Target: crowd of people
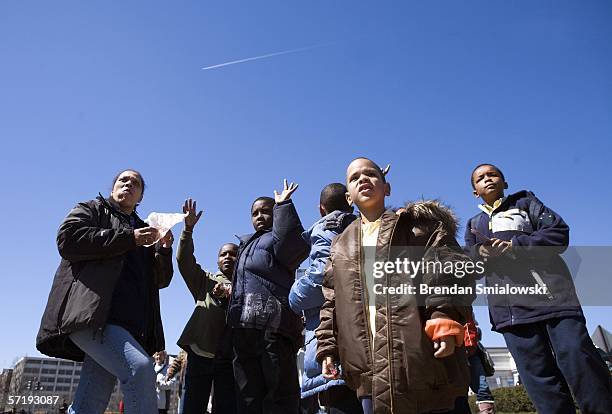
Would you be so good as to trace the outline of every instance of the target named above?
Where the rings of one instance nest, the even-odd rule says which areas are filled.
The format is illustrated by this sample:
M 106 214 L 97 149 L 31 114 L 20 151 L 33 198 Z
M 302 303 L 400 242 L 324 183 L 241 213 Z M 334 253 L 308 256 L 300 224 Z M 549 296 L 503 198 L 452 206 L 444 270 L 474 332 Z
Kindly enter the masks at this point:
M 356 158 L 346 168 L 346 183 L 331 183 L 322 189 L 319 204 L 320 218 L 305 231 L 291 198 L 298 186 L 285 180 L 282 191 L 255 199 L 249 209 L 254 232 L 239 238 L 239 244 L 227 243 L 219 247 L 216 273 L 205 270 L 196 261 L 193 235 L 202 213 L 191 198 L 182 206 L 185 217 L 176 255 L 179 271 L 196 305 L 177 343 L 183 351 L 172 362 L 167 358 L 160 308 L 159 290 L 169 286 L 173 275 L 172 232 L 161 233 L 141 220 L 135 210 L 145 194 L 145 180 L 137 170 L 124 170 L 113 179 L 111 195 L 77 204 L 60 225 L 56 241 L 61 258 L 37 335 L 37 348 L 46 355 L 83 362 L 80 382 L 68 413 L 103 414 L 117 379 L 121 382 L 126 414 L 168 412 L 169 392 L 179 387 L 181 414 L 205 414 L 212 395 L 212 413 L 317 414 L 323 407 L 327 413 L 469 413 L 468 388 L 476 394 L 478 408 L 482 414 L 495 413 L 495 402 L 486 382 L 487 370 L 471 306 L 475 294 L 451 294 L 443 288 L 459 285 L 472 293 L 476 277 L 425 269 L 409 277 L 395 269 L 379 277 L 372 273 L 375 261 L 432 260 L 448 263 L 486 261 L 486 284 L 523 285 L 526 275 L 547 288 L 547 294 L 523 304 L 508 296 L 490 296 L 489 309 L 493 330 L 502 334 L 517 365 L 521 380 L 539 413 L 576 413 L 574 400 L 583 413 L 612 414 L 612 386 L 608 370 L 589 337 L 570 274 L 560 255 L 569 243 L 569 228 L 562 218 L 527 190 L 505 195 L 508 185 L 500 168 L 491 164 L 477 165 L 470 178 L 472 193 L 483 201 L 480 213 L 467 221 L 464 248 L 457 242 L 458 221 L 452 211 L 438 201 L 418 201 L 396 209 L 386 209 L 385 200 L 391 193 L 388 171 L 368 158 Z M 403 283 L 432 287 L 423 294 L 375 293 L 375 285 L 396 286 Z M 534 251 L 542 247 L 550 247 L 544 259 Z M 302 348 L 304 363 L 298 367 L 296 355 Z M 308 257 L 305 272 L 295 272 Z

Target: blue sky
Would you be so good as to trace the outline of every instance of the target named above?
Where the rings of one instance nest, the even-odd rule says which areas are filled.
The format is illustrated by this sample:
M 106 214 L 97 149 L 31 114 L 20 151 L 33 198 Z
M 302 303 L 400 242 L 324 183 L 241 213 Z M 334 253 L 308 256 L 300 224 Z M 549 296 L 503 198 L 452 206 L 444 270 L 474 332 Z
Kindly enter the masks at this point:
M 0 365 L 7 368 L 17 355 L 37 355 L 33 342 L 59 257 L 54 243 L 57 226 L 74 203 L 109 193 L 113 174 L 126 167 L 140 169 L 149 185 L 140 212 L 177 211 L 187 195 L 196 199 L 205 212 L 195 234 L 197 259 L 207 268 L 214 269 L 217 248 L 237 234 L 250 232 L 249 205 L 254 198 L 280 188 L 284 177 L 301 184 L 294 198 L 305 227 L 317 218 L 318 193 L 326 183 L 343 180 L 347 163 L 356 156 L 365 155 L 382 164 L 391 163 L 392 205 L 422 197 L 439 197 L 454 208 L 463 222 L 477 212 L 468 177 L 473 165 L 486 161 L 501 165 L 513 190 L 530 189 L 568 221 L 573 245 L 611 245 L 612 223 L 605 215 L 612 200 L 609 188 L 612 127 L 612 56 L 608 45 L 612 35 L 612 3 L 600 1 L 361 2 L 350 1 L 270 2 L 48 2 L 4 1 L 0 3 L 0 157 L 6 187 L 1 208 L 5 238 L 0 254 L 2 265 Z M 178 271 L 170 287 L 161 293 L 168 351 L 177 351 L 176 341 L 194 306 Z M 203 67 L 264 54 L 321 44 L 325 46 L 203 72 Z M 587 308 L 590 331 L 599 323 L 612 328 L 610 307 Z M 485 345 L 503 345 L 502 337 L 485 329 Z M 477 315 L 486 328 L 486 311 L 478 308 Z

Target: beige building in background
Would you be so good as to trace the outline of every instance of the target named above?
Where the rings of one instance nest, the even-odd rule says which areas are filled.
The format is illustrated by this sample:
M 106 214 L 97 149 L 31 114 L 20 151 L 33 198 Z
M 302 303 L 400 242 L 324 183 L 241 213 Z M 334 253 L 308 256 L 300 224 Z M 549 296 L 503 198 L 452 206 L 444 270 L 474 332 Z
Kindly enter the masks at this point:
M 9 405 L 6 397 L 3 403 L 0 399 L 0 410 L 10 411 L 13 407 L 18 411 L 23 408 L 27 413 L 28 409 L 33 411 L 38 410 L 44 412 L 55 413 L 64 400 L 68 405 L 72 400 L 80 378 L 81 368 L 81 363 L 61 359 L 34 357 L 24 357 L 19 359 L 12 371 L 12 376 L 7 395 L 18 396 L 55 396 L 59 397 L 56 405 L 43 404 L 35 405 L 29 405 L 19 404 Z M 122 396 L 116 383 L 108 408 L 111 411 L 118 411 L 118 404 Z M 26 389 L 31 382 L 31 389 Z
M 33 412 L 55 414 L 64 401 L 69 405 L 73 400 L 80 378 L 82 363 L 62 359 L 35 357 L 23 357 L 18 360 L 13 369 L 5 369 L 0 377 L 0 412 L 9 411 L 15 408 L 18 413 L 22 409 Z M 17 396 L 58 396 L 57 404 L 53 405 L 46 404 L 30 405 L 18 404 L 8 405 L 8 395 Z M 107 406 L 107 412 L 119 412 L 119 402 L 123 397 L 118 380 Z M 177 392 L 173 392 L 169 414 L 176 414 L 178 398 Z M 6 391 L 3 395 L 2 385 L 6 384 Z M 26 388 L 31 381 L 31 390 Z

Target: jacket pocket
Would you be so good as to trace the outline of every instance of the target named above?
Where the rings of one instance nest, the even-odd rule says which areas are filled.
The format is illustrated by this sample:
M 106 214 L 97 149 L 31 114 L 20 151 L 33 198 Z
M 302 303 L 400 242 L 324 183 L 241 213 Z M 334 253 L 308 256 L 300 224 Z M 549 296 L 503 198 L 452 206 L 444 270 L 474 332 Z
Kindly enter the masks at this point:
M 61 302 L 57 313 L 56 320 L 56 324 L 59 334 L 62 334 L 62 319 L 64 315 L 71 293 L 75 284 L 82 266 L 80 266 L 78 271 L 74 271 L 74 267 L 69 261 L 63 261 L 63 266 L 64 264 L 66 270 L 69 270 L 72 276 L 72 280 L 69 284 L 65 292 L 63 293 Z
M 434 352 L 433 343 L 422 329 L 420 334 L 405 335 L 404 340 L 404 352 L 402 352 L 402 357 L 407 384 L 410 389 L 421 390 L 436 388 L 443 385 L 448 384 L 449 380 L 446 367 L 442 359 L 437 359 L 433 356 Z
M 71 332 L 93 326 L 100 326 L 106 322 L 114 288 L 121 271 L 122 260 L 113 260 L 105 259 L 86 262 L 75 277 L 65 297 L 65 304 L 59 316 L 60 324 L 60 331 Z

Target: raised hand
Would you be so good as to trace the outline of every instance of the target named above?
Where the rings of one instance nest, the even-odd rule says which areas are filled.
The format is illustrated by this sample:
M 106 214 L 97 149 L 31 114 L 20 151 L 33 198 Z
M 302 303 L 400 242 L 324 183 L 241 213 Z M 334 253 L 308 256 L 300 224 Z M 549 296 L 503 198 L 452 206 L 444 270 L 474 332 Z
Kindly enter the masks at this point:
M 284 186 L 283 190 L 279 195 L 276 190 L 274 190 L 275 202 L 277 203 L 290 199 L 291 195 L 295 192 L 298 187 L 298 184 L 294 184 L 292 181 L 288 186 L 286 178 L 285 180 L 284 178 Z
M 145 227 L 134 230 L 134 236 L 137 246 L 149 245 L 155 242 L 159 236 L 159 232 L 156 228 L 152 227 Z
M 185 230 L 189 231 L 193 231 L 194 226 L 196 225 L 200 218 L 203 212 L 202 210 L 196 214 L 196 202 L 190 198 L 185 201 L 183 208 L 183 213 L 187 214 L 184 220 L 185 224 Z

